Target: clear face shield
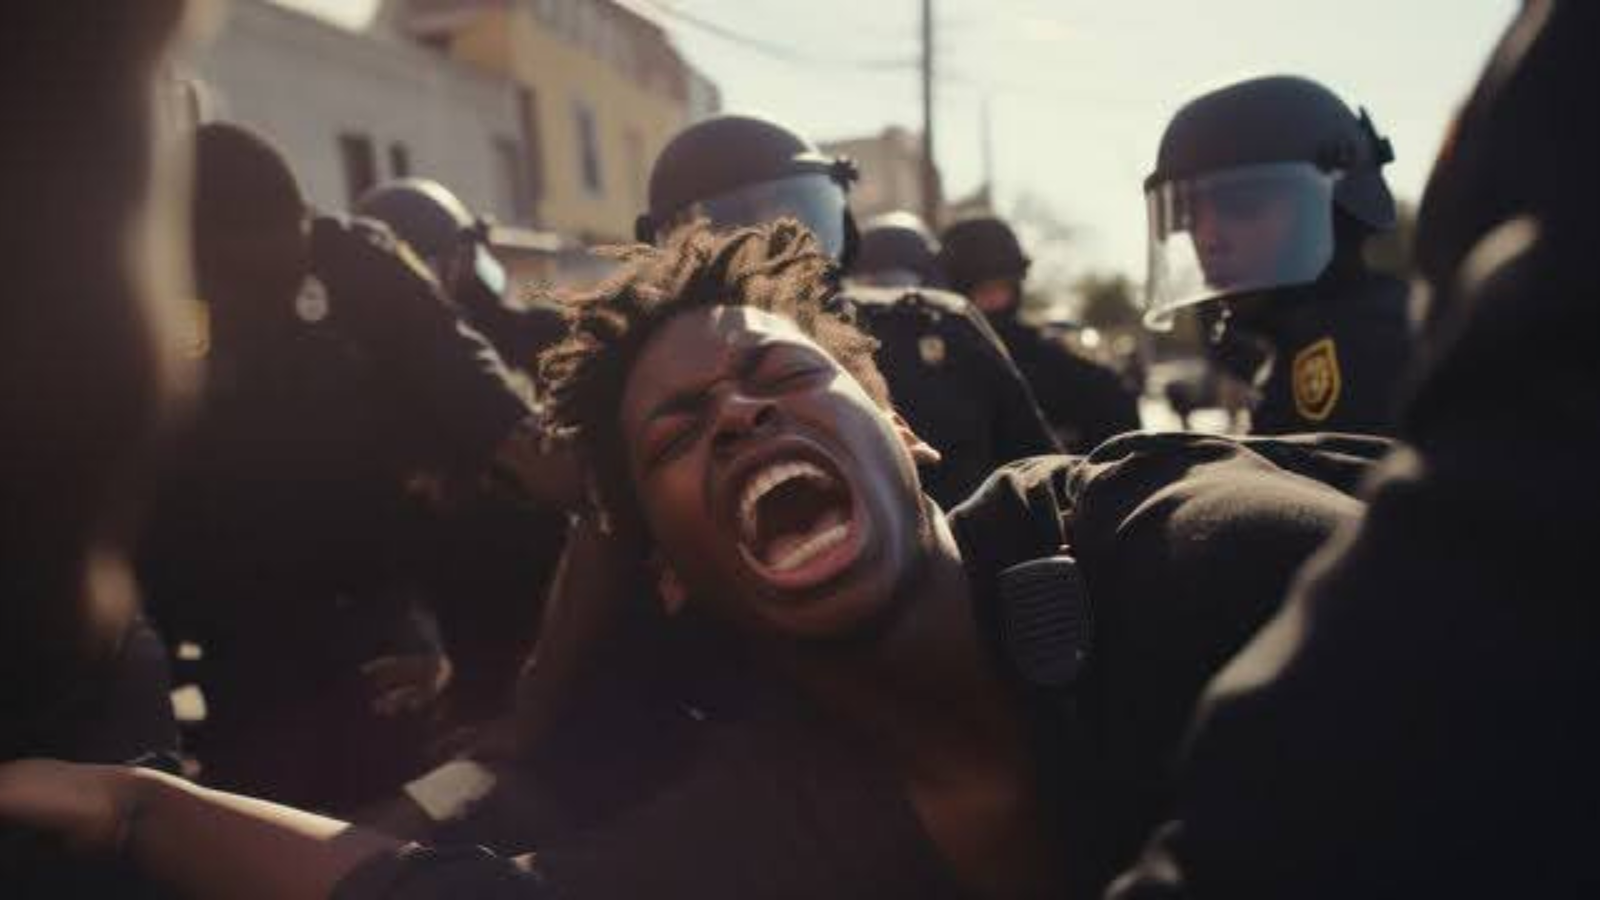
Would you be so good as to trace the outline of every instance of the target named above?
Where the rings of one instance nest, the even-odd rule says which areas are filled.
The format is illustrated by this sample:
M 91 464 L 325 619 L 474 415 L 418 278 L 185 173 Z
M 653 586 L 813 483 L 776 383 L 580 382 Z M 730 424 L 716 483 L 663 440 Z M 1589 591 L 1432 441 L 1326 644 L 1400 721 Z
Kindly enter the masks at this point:
M 797 218 L 814 233 L 826 253 L 835 259 L 840 258 L 845 242 L 846 192 L 832 176 L 824 172 L 811 172 L 748 185 L 692 204 L 674 219 L 677 227 L 702 218 L 719 230 L 759 225 L 785 217 Z
M 452 257 L 444 259 L 429 258 L 424 260 L 451 296 L 461 303 L 460 291 L 475 289 L 499 301 L 506 296 L 509 278 L 504 267 L 486 245 L 488 231 L 463 232 Z
M 1313 282 L 1321 276 L 1334 254 L 1332 196 L 1337 174 L 1326 172 L 1309 163 L 1292 162 L 1249 165 L 1153 184 L 1146 191 L 1149 231 L 1145 319 L 1150 328 L 1169 328 L 1176 309 L 1225 296 Z

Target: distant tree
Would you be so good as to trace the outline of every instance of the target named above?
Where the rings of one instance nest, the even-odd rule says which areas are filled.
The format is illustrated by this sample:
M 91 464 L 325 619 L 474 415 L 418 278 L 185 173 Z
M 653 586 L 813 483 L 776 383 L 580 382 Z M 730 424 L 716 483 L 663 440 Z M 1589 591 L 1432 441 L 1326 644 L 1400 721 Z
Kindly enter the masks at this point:
M 1119 331 L 1140 328 L 1140 317 L 1136 297 L 1136 285 L 1123 273 L 1091 272 L 1077 279 L 1074 285 L 1074 292 L 1077 296 L 1076 317 L 1083 325 L 1106 331 Z
M 1022 301 L 1024 315 L 1036 318 L 1058 318 L 1064 313 L 1063 307 L 1072 291 L 1072 245 L 1077 236 L 1077 228 L 1055 209 L 1051 202 L 1038 194 L 1024 191 L 1015 197 L 1008 212 L 1002 215 L 1017 234 L 1026 252 L 1033 261 Z

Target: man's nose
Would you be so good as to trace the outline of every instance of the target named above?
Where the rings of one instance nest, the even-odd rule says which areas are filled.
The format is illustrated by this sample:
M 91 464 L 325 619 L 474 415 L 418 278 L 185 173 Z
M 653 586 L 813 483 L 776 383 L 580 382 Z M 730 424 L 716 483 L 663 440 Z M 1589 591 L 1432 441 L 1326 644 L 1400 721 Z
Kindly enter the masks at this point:
M 777 409 L 770 399 L 749 396 L 738 390 L 730 390 L 718 404 L 716 425 L 712 435 L 712 446 L 714 451 L 720 454 L 728 454 L 738 449 L 746 440 L 767 433 L 777 422 Z

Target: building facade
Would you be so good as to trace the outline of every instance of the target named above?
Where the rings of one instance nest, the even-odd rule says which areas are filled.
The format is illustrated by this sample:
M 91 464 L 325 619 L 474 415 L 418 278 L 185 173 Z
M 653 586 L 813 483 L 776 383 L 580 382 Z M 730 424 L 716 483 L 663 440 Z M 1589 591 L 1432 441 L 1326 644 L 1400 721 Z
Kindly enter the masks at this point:
M 453 189 L 470 207 L 507 225 L 534 226 L 539 212 L 527 178 L 527 136 L 522 116 L 523 98 L 517 85 L 410 43 L 377 39 L 262 0 L 233 0 L 220 33 L 188 61 L 200 81 L 204 116 L 241 122 L 265 134 L 285 151 L 310 201 L 322 209 L 342 210 L 369 186 L 389 178 L 410 175 L 435 178 Z
M 860 167 L 861 178 L 851 191 L 851 208 L 858 218 L 865 219 L 888 212 L 909 211 L 921 216 L 924 211 L 922 177 L 923 158 L 920 135 L 898 126 L 890 126 L 877 136 L 825 142 L 819 146 L 826 154 L 848 156 Z M 936 230 L 941 223 L 927 223 Z
M 404 4 L 403 26 L 413 39 L 455 59 L 501 75 L 517 86 L 528 139 L 527 175 L 539 226 L 594 243 L 632 240 L 634 219 L 645 207 L 649 169 L 663 145 L 686 124 L 715 112 L 720 102 L 716 87 L 688 66 L 658 22 L 617 0 L 412 0 Z

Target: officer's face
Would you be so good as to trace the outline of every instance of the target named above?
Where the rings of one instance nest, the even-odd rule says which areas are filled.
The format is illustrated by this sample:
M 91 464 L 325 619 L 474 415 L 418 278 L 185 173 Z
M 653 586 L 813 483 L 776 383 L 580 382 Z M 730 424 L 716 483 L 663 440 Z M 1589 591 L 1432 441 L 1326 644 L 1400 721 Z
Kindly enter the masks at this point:
M 671 610 L 690 598 L 736 629 L 761 635 L 800 638 L 843 636 L 879 622 L 892 607 L 896 591 L 923 560 L 932 534 L 916 473 L 916 461 L 937 458 L 901 421 L 879 408 L 850 374 L 787 319 L 750 308 L 718 306 L 682 312 L 650 339 L 629 375 L 619 416 L 630 473 L 663 567 L 663 596 Z
M 1013 279 L 990 279 L 975 286 L 970 293 L 971 302 L 983 313 L 992 316 L 1009 313 L 1018 302 L 1018 285 Z
M 1224 290 L 1256 282 L 1274 273 L 1285 242 L 1292 236 L 1297 220 L 1297 207 L 1292 197 L 1267 185 L 1233 185 L 1224 190 L 1201 192 L 1194 199 L 1192 233 L 1196 250 L 1208 287 Z

